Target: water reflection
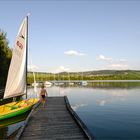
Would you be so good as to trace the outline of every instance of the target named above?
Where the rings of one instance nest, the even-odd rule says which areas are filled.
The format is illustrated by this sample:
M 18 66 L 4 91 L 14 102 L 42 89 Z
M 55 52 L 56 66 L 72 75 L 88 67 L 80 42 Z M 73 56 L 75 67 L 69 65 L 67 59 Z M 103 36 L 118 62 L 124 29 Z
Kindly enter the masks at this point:
M 67 95 L 69 100 L 70 100 L 71 105 L 93 134 L 94 135 L 95 135 L 97 139 L 140 139 L 140 133 L 139 135 L 140 125 L 140 101 L 139 103 L 140 97 L 140 83 L 110 83 L 111 85 L 107 83 L 99 83 L 93 86 L 83 87 L 57 87 L 56 90 L 58 94 L 58 96 L 61 95 Z M 49 90 L 51 96 L 51 89 L 50 91 Z
M 26 112 L 25 114 L 20 115 L 16 117 L 12 117 L 12 118 L 0 121 L 0 139 L 7 139 L 17 130 L 21 127 L 24 122 L 24 121 L 29 113 L 30 112 Z
M 60 88 L 60 96 L 64 96 L 71 92 L 72 89 L 69 87 L 65 88 Z
M 127 82 L 128 81 L 124 82 L 99 82 L 89 83 L 87 87 L 91 87 L 92 89 L 92 87 L 97 88 L 101 88 L 99 89 L 104 88 L 106 89 L 107 87 L 107 89 L 112 88 L 120 88 L 120 89 L 124 88 L 128 89 L 135 88 L 140 88 L 140 82 L 129 82 L 131 81 Z
M 130 83 L 92 83 L 92 85 L 84 86 L 85 87 L 79 86 L 55 86 L 48 88 L 47 87 L 48 96 L 68 96 L 68 98 L 73 109 L 74 109 L 90 130 L 96 137 L 98 139 L 140 139 L 140 133 L 139 135 L 140 125 L 140 108 L 139 110 L 140 104 L 140 83 L 132 83 L 128 82 Z M 6 126 L 2 128 L 0 128 L 0 139 L 5 138 L 19 128 L 24 121 L 20 120 L 21 121 L 17 122 L 12 121 L 16 124 L 12 124 L 5 122 L 5 123 L 10 126 Z M 39 93 L 40 89 L 38 87 L 36 93 L 32 88 L 28 88 L 28 98 L 35 97 L 39 97 Z M 13 119 L 16 120 L 18 119 Z
M 89 104 L 74 104 L 76 105 L 71 105 L 71 107 L 72 107 L 74 111 L 76 111 L 80 108 L 88 105 Z
M 125 101 L 128 95 L 128 91 L 123 89 L 124 90 L 116 90 L 118 91 L 112 90 L 108 90 L 110 91 L 106 93 L 110 96 L 109 97 L 99 100 L 95 101 L 97 102 L 97 105 L 101 106 L 105 106 L 106 104 L 110 104 L 116 101 L 123 101 L 121 102 Z M 104 92 L 106 92 L 105 90 Z

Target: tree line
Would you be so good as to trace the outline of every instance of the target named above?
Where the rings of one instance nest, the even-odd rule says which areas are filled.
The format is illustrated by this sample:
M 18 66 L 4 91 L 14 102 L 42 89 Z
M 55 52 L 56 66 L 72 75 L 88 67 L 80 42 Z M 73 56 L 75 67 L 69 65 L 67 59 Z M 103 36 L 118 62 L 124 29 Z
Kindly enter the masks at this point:
M 3 31 L 0 29 L 0 89 L 5 87 L 6 82 L 7 78 L 7 75 L 9 67 L 10 62 L 12 55 L 12 51 L 9 47 L 9 43 L 7 38 L 7 34 Z
M 126 72 L 126 70 L 122 71 L 117 71 L 114 73 L 110 73 L 109 69 L 108 72 L 109 70 L 109 74 L 103 74 L 103 72 L 100 74 L 93 74 L 93 72 L 89 73 L 85 72 L 69 73 L 63 72 L 65 73 L 59 73 L 55 74 L 51 73 L 47 73 L 35 72 L 35 76 L 36 82 L 41 82 L 39 81 L 46 82 L 44 81 L 66 80 L 70 80 L 68 81 L 73 80 L 140 80 L 140 71 L 138 71 L 130 70 Z M 28 72 L 27 76 L 28 81 L 27 81 L 29 85 L 33 83 L 34 81 L 33 73 L 32 72 Z

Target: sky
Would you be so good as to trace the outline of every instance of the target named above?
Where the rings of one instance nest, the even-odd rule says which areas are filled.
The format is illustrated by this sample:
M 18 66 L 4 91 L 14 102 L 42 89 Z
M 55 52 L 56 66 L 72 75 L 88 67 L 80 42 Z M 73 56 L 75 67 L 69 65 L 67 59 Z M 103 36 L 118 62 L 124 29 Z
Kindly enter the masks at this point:
M 140 70 L 140 1 L 136 0 L 92 0 L 94 1 L 88 0 L 45 0 L 0 0 L 0 29 L 4 30 L 7 34 L 8 39 L 10 48 L 13 48 L 18 31 L 24 17 L 30 12 L 29 21 L 28 58 L 28 64 L 31 70 L 45 72 L 49 72 L 72 71 L 76 72 L 79 71 L 102 70 L 107 70 L 105 69 L 114 70 L 123 70 L 127 69 L 136 70 Z

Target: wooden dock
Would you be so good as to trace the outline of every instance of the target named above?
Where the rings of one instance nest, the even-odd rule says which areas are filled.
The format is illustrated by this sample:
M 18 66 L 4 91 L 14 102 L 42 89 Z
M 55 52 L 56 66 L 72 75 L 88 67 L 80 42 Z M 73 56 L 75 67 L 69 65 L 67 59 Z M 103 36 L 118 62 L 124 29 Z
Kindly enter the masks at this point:
M 94 138 L 90 133 L 87 128 L 80 119 L 77 115 L 72 109 L 69 104 L 67 97 L 48 97 L 47 102 L 47 107 L 43 108 L 41 104 L 35 109 L 31 112 L 25 124 L 21 129 L 18 134 L 17 133 L 16 139 L 24 140 L 41 139 L 39 140 L 45 139 L 49 140 L 60 139 L 78 139 L 82 140 L 89 139 L 94 139 Z

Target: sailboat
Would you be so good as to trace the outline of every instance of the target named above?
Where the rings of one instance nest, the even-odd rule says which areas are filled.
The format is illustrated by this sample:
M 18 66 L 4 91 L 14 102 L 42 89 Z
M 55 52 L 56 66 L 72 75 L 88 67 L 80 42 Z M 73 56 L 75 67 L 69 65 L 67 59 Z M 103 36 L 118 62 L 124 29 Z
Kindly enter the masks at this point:
M 48 81 L 45 82 L 45 87 L 51 87 L 52 85 L 52 83 Z
M 18 101 L 14 101 L 10 103 L 5 104 L 0 106 L 0 120 L 2 120 L 17 116 L 18 115 L 22 114 L 30 110 L 39 100 L 40 99 L 35 98 L 31 99 L 27 99 L 27 55 L 28 37 L 28 16 L 26 16 L 23 21 L 21 25 L 18 33 L 16 39 L 15 45 L 12 53 L 13 53 L 9 69 L 8 74 L 7 83 L 6 81 L 6 86 L 4 94 L 4 99 L 11 98 L 16 98 L 17 96 L 21 96 L 26 94 L 26 99 L 24 100 Z

